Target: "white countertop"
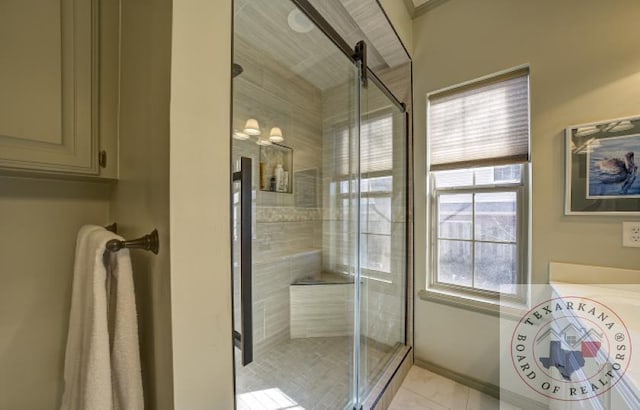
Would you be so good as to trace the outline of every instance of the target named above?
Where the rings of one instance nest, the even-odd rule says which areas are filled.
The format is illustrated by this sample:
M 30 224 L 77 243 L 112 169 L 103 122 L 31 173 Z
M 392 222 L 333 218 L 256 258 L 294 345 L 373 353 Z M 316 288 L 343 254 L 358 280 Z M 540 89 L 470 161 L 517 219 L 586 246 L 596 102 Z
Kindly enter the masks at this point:
M 628 368 L 622 380 L 637 398 L 640 398 L 640 271 L 567 264 L 561 264 L 551 263 L 550 268 L 550 284 L 554 292 L 561 297 L 572 297 L 588 298 L 605 306 L 620 317 L 627 329 L 631 340 L 632 353 Z

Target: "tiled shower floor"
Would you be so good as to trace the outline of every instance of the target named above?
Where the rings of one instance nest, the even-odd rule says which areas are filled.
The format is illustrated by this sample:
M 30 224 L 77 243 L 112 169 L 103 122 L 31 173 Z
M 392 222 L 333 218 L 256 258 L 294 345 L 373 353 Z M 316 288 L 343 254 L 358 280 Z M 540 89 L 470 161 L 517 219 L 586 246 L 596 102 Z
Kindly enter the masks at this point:
M 335 410 L 344 408 L 351 394 L 352 354 L 352 339 L 348 337 L 320 337 L 312 338 L 292 339 L 256 356 L 251 364 L 245 367 L 236 362 L 236 383 L 238 409 L 249 410 L 303 409 L 308 410 Z M 382 367 L 391 348 L 369 344 L 367 348 L 367 363 L 370 370 L 368 374 L 378 374 L 374 367 Z

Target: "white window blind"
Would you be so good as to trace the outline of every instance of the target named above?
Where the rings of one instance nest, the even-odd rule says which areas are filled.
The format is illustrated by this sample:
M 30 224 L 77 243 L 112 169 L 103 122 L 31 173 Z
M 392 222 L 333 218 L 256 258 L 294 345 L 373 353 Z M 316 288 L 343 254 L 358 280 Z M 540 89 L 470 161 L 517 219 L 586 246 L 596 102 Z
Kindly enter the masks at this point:
M 489 80 L 435 94 L 430 96 L 429 121 L 430 155 L 431 170 L 436 170 L 523 162 L 529 160 L 529 119 L 528 70 L 522 70 L 510 74 L 493 78 Z
M 393 115 L 389 111 L 375 116 L 370 114 L 368 119 L 363 119 L 361 123 L 360 147 L 360 172 L 364 174 L 372 172 L 391 170 L 393 166 Z M 348 128 L 343 127 L 334 129 L 332 134 L 334 147 L 333 156 L 335 162 L 334 171 L 334 175 L 339 176 L 349 175 L 350 153 L 350 143 L 352 143 Z
M 393 166 L 393 118 L 391 112 L 381 117 L 377 117 L 369 116 L 369 119 L 362 121 L 361 126 L 360 155 L 361 173 L 391 170 Z

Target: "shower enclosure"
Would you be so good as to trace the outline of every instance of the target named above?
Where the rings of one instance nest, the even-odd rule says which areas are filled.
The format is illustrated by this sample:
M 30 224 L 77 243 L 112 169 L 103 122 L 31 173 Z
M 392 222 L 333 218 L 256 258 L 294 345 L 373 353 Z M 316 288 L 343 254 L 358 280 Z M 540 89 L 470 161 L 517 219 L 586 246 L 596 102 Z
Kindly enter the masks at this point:
M 366 41 L 348 44 L 309 1 L 275 0 L 235 0 L 232 141 L 232 209 L 234 336 L 236 408 L 267 409 L 358 409 L 378 391 L 392 360 L 407 349 L 407 119 L 404 107 L 369 68 Z

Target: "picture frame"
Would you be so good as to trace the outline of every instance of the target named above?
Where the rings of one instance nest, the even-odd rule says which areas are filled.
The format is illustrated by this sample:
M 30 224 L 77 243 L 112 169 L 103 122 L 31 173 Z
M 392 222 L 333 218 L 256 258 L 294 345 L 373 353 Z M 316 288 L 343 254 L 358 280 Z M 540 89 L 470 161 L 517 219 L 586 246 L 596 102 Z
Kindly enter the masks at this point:
M 566 128 L 565 135 L 566 166 L 565 171 L 565 215 L 607 215 L 636 216 L 640 215 L 640 116 L 614 119 L 600 122 L 576 125 Z

